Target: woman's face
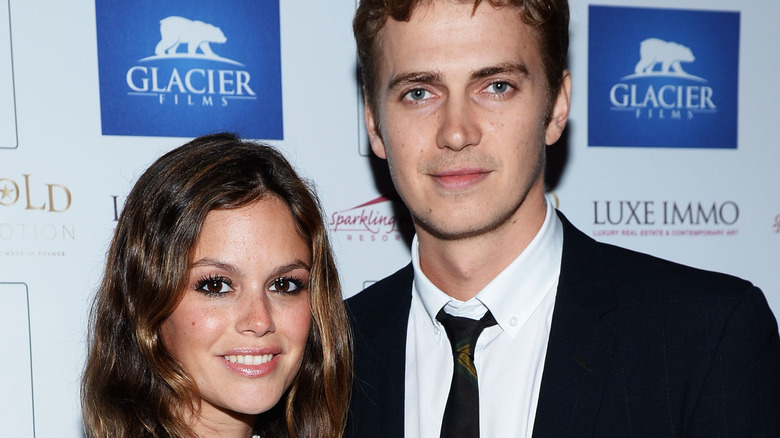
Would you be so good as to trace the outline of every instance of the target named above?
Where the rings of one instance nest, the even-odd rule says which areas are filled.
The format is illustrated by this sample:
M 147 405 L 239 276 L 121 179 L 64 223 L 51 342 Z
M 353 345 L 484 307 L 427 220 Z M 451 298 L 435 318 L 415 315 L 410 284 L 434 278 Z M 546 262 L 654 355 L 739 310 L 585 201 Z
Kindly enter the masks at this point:
M 239 419 L 251 426 L 254 415 L 268 410 L 278 402 L 293 380 L 300 367 L 311 322 L 309 302 L 310 249 L 296 230 L 289 208 L 275 196 L 269 196 L 239 209 L 213 210 L 207 214 L 190 263 L 187 287 L 180 302 L 170 317 L 164 321 L 161 328 L 163 342 L 196 383 L 202 397 L 202 412 L 195 425 L 210 427 Z

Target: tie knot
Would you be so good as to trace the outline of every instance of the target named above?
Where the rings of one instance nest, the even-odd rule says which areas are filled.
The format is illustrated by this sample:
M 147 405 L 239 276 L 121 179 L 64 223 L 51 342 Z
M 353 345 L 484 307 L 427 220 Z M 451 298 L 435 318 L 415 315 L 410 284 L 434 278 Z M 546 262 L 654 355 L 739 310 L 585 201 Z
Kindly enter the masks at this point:
M 472 357 L 474 344 L 484 328 L 498 324 L 489 309 L 484 316 L 478 320 L 462 317 L 458 317 L 448 314 L 443 309 L 437 314 L 436 318 L 444 327 L 452 347 L 453 354 L 467 346 L 468 355 Z

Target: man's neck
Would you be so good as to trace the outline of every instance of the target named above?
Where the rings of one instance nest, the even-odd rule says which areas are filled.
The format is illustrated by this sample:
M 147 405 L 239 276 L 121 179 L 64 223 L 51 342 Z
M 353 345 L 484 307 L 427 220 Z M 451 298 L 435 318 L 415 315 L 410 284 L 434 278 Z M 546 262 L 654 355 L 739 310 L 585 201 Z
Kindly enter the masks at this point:
M 526 217 L 516 217 L 491 232 L 468 238 L 452 240 L 443 240 L 432 235 L 418 227 L 417 231 L 419 246 L 420 267 L 430 281 L 448 295 L 461 301 L 466 301 L 472 298 L 497 276 L 521 254 L 541 229 L 546 216 L 546 207 Z

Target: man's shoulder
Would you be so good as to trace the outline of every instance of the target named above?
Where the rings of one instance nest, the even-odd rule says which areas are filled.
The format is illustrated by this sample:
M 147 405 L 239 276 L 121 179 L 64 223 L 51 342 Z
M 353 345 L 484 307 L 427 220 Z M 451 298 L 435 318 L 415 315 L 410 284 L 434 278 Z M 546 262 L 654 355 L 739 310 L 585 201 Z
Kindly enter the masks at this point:
M 362 291 L 346 300 L 346 303 L 351 306 L 360 306 L 369 303 L 374 303 L 378 301 L 380 296 L 391 294 L 396 297 L 403 291 L 398 289 L 406 288 L 411 294 L 411 285 L 413 280 L 414 272 L 411 264 L 409 264 L 394 273 L 368 286 Z
M 390 275 L 372 284 L 357 294 L 349 298 L 345 302 L 353 321 L 358 322 L 365 320 L 373 320 L 379 315 L 387 316 L 397 312 L 403 313 L 408 311 L 411 301 L 411 290 L 414 274 L 411 263 Z
M 777 339 L 777 323 L 762 291 L 750 282 L 729 274 L 701 269 L 629 249 L 597 241 L 570 227 L 564 237 L 564 251 L 557 299 L 565 304 L 567 318 L 585 314 L 594 315 L 609 326 L 614 337 L 623 345 L 631 346 L 643 342 L 647 345 L 657 345 L 658 339 L 663 340 L 663 333 L 685 333 L 691 345 L 718 345 L 718 338 L 726 331 L 735 336 L 746 336 L 746 332 L 763 342 L 767 339 Z
M 750 282 L 732 275 L 698 268 L 633 250 L 597 241 L 578 230 L 564 219 L 564 244 L 558 292 L 559 299 L 565 299 L 565 303 L 577 303 L 576 309 L 599 315 L 609 314 L 607 320 L 619 328 L 620 336 L 630 336 L 631 331 L 621 328 L 638 326 L 649 327 L 666 325 L 680 330 L 687 324 L 697 324 L 707 320 L 709 325 L 723 327 L 732 316 L 744 320 L 754 318 L 768 321 L 766 327 L 776 326 L 762 291 Z
M 637 289 L 651 291 L 658 293 L 664 290 L 678 294 L 686 294 L 697 296 L 702 294 L 707 296 L 718 295 L 725 297 L 729 296 L 737 298 L 746 291 L 755 288 L 750 282 L 734 275 L 700 268 L 625 248 L 603 243 L 598 243 L 605 255 L 602 260 L 602 268 L 612 273 L 613 281 L 617 281 L 623 284 L 634 285 Z
M 640 297 L 645 292 L 648 298 L 666 293 L 679 294 L 677 298 L 687 295 L 722 295 L 737 298 L 748 289 L 756 289 L 750 282 L 729 274 L 698 268 L 623 247 L 597 241 L 578 230 L 564 219 L 565 227 L 562 267 L 568 275 L 579 283 L 582 279 L 589 278 L 602 284 L 615 286 L 626 291 L 635 291 Z
M 598 398 L 600 421 L 591 435 L 598 436 L 608 430 L 636 430 L 637 423 L 652 436 L 669 435 L 674 430 L 698 431 L 700 436 L 713 436 L 727 424 L 740 436 L 765 436 L 778 428 L 775 419 L 780 391 L 777 369 L 780 362 L 780 344 L 776 320 L 762 292 L 748 281 L 726 274 L 697 268 L 594 240 L 564 221 L 564 243 L 561 273 L 546 360 L 544 390 L 540 397 L 536 427 L 542 424 L 551 430 L 562 420 L 557 412 L 566 412 L 564 408 L 577 392 L 565 367 L 572 366 L 571 357 L 587 358 L 588 371 L 606 381 L 603 397 Z M 654 413 L 665 412 L 676 410 L 679 423 L 669 423 L 674 429 L 663 430 Z M 583 394 L 593 394 L 593 387 L 583 385 Z

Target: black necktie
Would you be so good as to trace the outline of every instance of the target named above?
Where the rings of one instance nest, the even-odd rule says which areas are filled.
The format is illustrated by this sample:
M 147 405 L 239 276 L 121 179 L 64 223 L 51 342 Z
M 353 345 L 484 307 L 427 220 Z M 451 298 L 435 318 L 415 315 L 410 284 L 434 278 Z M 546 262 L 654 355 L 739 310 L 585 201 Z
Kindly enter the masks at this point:
M 454 363 L 452 382 L 443 417 L 440 438 L 479 438 L 479 396 L 476 370 L 474 364 L 474 349 L 477 339 L 484 328 L 497 324 L 489 310 L 480 320 L 453 316 L 448 314 L 442 309 L 437 315 L 436 319 L 444 326 L 452 348 Z

